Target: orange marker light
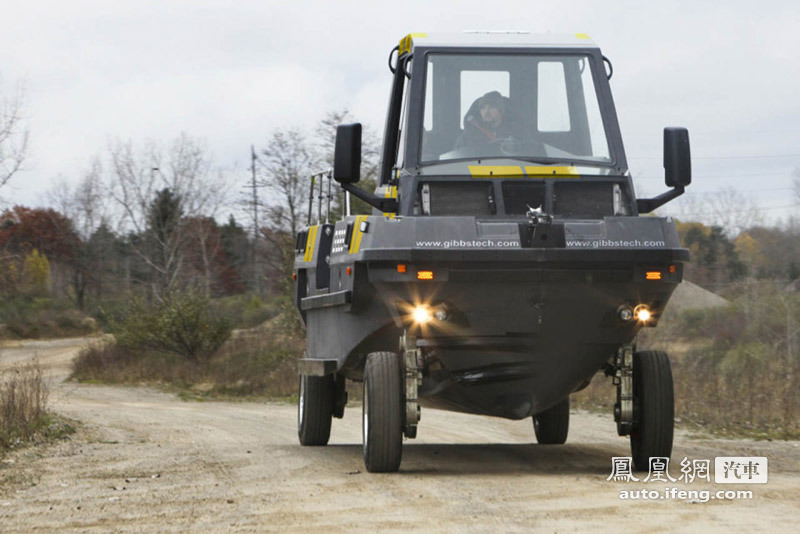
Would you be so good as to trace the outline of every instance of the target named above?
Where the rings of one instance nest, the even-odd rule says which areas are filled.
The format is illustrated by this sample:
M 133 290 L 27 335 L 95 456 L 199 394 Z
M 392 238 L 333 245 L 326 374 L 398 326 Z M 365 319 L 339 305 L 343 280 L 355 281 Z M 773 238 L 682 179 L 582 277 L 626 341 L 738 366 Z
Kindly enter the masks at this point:
M 433 280 L 434 276 L 433 271 L 418 271 L 417 274 L 417 279 L 420 280 Z
M 351 267 L 347 267 L 346 269 L 346 273 L 347 275 L 351 275 L 352 273 L 352 269 Z
M 646 273 L 646 279 L 649 280 L 661 280 L 662 276 L 660 271 L 649 271 L 647 272 Z
M 400 273 L 406 273 L 407 269 L 407 266 L 404 264 L 398 264 L 397 267 L 397 272 Z
M 292 274 L 292 279 L 296 281 L 297 277 L 297 274 L 295 273 Z
M 674 265 L 670 265 L 669 268 L 669 273 L 675 273 L 676 271 L 676 266 Z

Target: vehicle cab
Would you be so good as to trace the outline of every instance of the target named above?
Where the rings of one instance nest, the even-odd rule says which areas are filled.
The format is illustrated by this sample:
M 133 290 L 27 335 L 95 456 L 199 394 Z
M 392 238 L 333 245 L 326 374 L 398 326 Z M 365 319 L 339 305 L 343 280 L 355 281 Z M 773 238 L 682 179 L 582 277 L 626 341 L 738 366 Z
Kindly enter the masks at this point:
M 636 213 L 635 201 L 603 58 L 598 47 L 585 35 L 543 37 L 522 33 L 478 33 L 474 34 L 411 34 L 400 42 L 387 123 L 387 141 L 395 129 L 399 132 L 396 154 L 386 149 L 380 183 L 399 186 L 399 214 L 439 216 L 524 217 L 530 207 L 558 217 L 598 218 Z
M 462 34 L 413 33 L 403 38 L 388 59 L 394 74 L 384 136 L 384 144 L 377 198 L 398 198 L 398 205 L 371 203 L 382 212 L 408 216 L 473 216 L 483 218 L 523 218 L 531 208 L 561 219 L 592 219 L 645 213 L 682 193 L 682 187 L 688 184 L 688 135 L 684 129 L 666 128 L 664 140 L 677 148 L 664 157 L 679 168 L 668 170 L 667 185 L 677 188 L 663 197 L 636 201 L 609 84 L 613 67 L 587 35 L 537 36 L 520 32 L 469 32 Z

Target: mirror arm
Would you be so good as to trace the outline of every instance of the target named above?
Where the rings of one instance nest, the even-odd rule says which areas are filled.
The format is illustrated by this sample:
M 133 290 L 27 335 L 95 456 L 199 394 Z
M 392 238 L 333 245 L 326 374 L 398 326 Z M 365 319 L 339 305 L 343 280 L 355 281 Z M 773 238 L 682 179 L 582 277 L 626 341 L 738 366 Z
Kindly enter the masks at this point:
M 340 183 L 340 186 L 346 191 L 352 194 L 382 212 L 397 212 L 398 208 L 398 203 L 396 198 L 383 198 L 375 196 L 352 184 L 346 183 Z
M 683 194 L 686 189 L 682 186 L 678 186 L 653 198 L 645 199 L 636 199 L 637 209 L 640 214 L 645 213 L 649 213 L 661 206 Z

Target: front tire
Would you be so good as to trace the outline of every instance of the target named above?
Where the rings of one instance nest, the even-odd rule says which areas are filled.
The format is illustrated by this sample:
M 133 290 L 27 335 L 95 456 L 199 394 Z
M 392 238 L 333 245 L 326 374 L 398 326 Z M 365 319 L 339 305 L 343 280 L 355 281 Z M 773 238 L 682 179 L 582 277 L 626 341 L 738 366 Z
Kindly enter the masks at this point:
M 540 413 L 533 416 L 533 425 L 538 444 L 564 444 L 567 438 L 569 426 L 569 413 L 570 405 L 569 396 L 559 403 Z
M 365 367 L 362 421 L 363 453 L 366 469 L 370 472 L 394 472 L 398 470 L 402 457 L 403 405 L 402 370 L 401 361 L 398 355 L 392 352 L 376 352 L 368 355 Z
M 334 409 L 334 385 L 333 375 L 320 377 L 316 376 L 301 375 L 299 380 L 298 411 L 298 437 L 302 446 L 322 446 L 327 445 L 330 435 L 332 418 Z
M 633 385 L 634 423 L 631 430 L 630 440 L 632 456 L 635 469 L 639 471 L 649 470 L 649 461 L 651 457 L 670 457 L 672 449 L 674 426 L 674 397 L 672 373 L 668 355 L 661 351 L 644 351 L 633 354 Z

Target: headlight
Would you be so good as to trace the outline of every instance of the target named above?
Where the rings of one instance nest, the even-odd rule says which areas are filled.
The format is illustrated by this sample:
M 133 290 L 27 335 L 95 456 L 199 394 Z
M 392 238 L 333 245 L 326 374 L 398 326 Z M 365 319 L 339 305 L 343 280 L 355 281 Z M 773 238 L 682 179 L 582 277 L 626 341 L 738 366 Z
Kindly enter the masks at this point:
M 410 315 L 413 322 L 420 325 L 428 323 L 434 320 L 441 322 L 447 321 L 450 317 L 449 309 L 443 304 L 432 306 L 425 304 L 414 305 L 412 309 L 411 307 Z
M 433 317 L 433 316 L 429 307 L 424 305 L 419 305 L 421 306 L 416 306 L 413 310 L 412 315 L 414 322 L 420 324 L 424 324 L 430 321 Z
M 435 308 L 433 312 L 433 316 L 439 321 L 445 321 L 449 318 L 449 314 L 447 309 L 444 305 L 440 305 Z
M 652 314 L 648 307 L 640 304 L 634 311 L 635 316 L 640 322 L 644 323 L 648 322 L 651 318 Z

